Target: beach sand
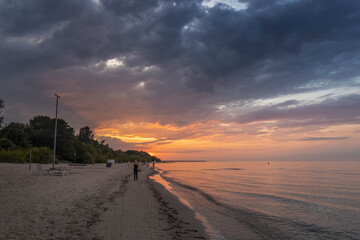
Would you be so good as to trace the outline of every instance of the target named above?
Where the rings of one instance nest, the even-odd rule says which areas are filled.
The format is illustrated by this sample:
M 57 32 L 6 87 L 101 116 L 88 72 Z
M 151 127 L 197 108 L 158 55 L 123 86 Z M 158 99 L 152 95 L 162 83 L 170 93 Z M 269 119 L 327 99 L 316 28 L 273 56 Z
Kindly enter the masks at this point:
M 127 164 L 116 164 L 107 169 L 104 164 L 96 164 L 83 167 L 71 167 L 71 173 L 66 176 L 33 176 L 33 172 L 37 165 L 32 164 L 32 170 L 28 171 L 28 164 L 16 164 L 0 163 L 0 239 L 129 239 L 133 240 L 140 239 L 207 239 L 203 225 L 196 219 L 193 211 L 181 203 L 178 199 L 159 184 L 154 182 L 147 177 L 153 173 L 153 169 L 140 165 L 139 180 L 134 182 L 132 174 L 132 167 Z M 48 169 L 52 165 L 43 165 L 43 169 Z M 57 167 L 69 167 L 66 165 L 57 165 Z

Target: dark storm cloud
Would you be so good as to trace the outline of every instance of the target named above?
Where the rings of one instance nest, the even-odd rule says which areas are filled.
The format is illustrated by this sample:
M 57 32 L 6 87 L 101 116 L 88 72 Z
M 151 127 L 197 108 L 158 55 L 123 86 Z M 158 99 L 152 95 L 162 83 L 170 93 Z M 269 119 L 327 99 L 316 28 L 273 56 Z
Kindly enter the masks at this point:
M 245 11 L 239 12 L 219 6 L 212 9 L 198 21 L 196 30 L 189 33 L 187 37 L 195 50 L 192 62 L 196 65 L 192 69 L 190 77 L 196 73 L 201 76 L 195 80 L 189 78 L 189 85 L 201 89 L 207 89 L 209 85 L 214 86 L 231 81 L 241 85 L 252 94 L 256 94 L 256 87 L 260 93 L 282 91 L 285 85 L 289 90 L 308 81 L 323 78 L 332 78 L 330 69 L 336 69 L 341 67 L 346 63 L 345 59 L 338 63 L 336 58 L 341 58 L 345 55 L 352 60 L 356 59 L 358 65 L 359 60 L 358 56 L 359 50 L 355 45 L 359 40 L 359 12 L 360 2 L 350 1 L 341 2 L 337 1 L 312 1 L 304 0 L 282 5 L 277 4 L 273 1 L 249 1 L 249 8 Z M 271 74 L 270 78 L 257 82 L 253 80 L 259 74 Z M 356 69 L 351 69 L 351 75 L 359 73 Z M 201 46 L 196 50 L 197 45 Z
M 20 36 L 28 34 L 39 34 L 60 23 L 73 20 L 77 16 L 85 9 L 88 2 L 84 0 L 76 1 L 67 0 L 59 1 L 35 0 L 37 1 L 5 0 L 0 1 L 0 25 L 2 33 L 8 36 L 11 35 Z
M 33 0 L 26 1 L 0 0 L 0 66 L 1 96 L 8 102 L 18 102 L 18 111 L 25 116 L 24 109 L 28 112 L 38 112 L 39 105 L 30 106 L 35 95 L 36 103 L 48 100 L 55 91 L 70 94 L 62 99 L 67 108 L 67 116 L 77 116 L 68 121 L 77 121 L 79 114 L 97 124 L 102 120 L 96 112 L 102 112 L 101 118 L 125 120 L 138 120 L 185 125 L 195 121 L 204 121 L 217 117 L 216 106 L 230 101 L 262 98 L 351 84 L 358 88 L 359 84 L 350 82 L 359 75 L 360 51 L 359 47 L 360 33 L 360 1 L 313 0 L 289 1 L 250 0 L 246 10 L 236 11 L 220 3 L 211 9 L 202 6 L 200 0 L 178 1 L 129 1 L 102 0 L 98 2 L 89 0 L 76 1 L 68 0 L 59 1 Z M 359 110 L 356 106 L 346 110 L 334 103 L 301 109 L 306 116 L 322 119 L 333 118 L 335 122 L 355 122 L 357 115 L 351 111 Z M 285 118 L 285 114 L 290 114 L 290 118 L 304 119 L 294 110 L 283 111 L 273 108 L 245 116 L 240 122 L 248 122 L 257 119 Z M 120 69 L 106 69 L 106 61 L 118 57 L 125 65 Z M 338 111 L 344 111 L 343 117 L 339 117 L 329 110 Z M 145 83 L 143 90 L 135 90 L 140 81 Z M 152 69 L 145 71 L 146 66 Z

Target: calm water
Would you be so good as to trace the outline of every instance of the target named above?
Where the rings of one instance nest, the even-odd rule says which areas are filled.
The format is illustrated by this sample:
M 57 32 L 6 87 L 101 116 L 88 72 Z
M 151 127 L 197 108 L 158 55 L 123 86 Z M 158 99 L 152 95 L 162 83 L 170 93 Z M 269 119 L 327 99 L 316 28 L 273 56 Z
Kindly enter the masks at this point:
M 196 211 L 197 217 L 203 221 L 212 239 L 332 239 L 360 239 L 360 161 L 358 162 L 270 162 L 217 162 L 191 163 L 161 163 L 156 166 L 161 173 L 153 178 L 163 184 L 183 201 Z

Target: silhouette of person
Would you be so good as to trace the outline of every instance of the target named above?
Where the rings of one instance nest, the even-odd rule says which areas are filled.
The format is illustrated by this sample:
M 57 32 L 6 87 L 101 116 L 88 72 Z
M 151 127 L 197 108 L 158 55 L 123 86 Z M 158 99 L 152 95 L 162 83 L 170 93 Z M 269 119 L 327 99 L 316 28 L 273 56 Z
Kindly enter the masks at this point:
M 138 180 L 138 164 L 137 160 L 135 160 L 133 166 L 134 164 L 134 171 L 133 169 L 134 173 L 134 180 Z

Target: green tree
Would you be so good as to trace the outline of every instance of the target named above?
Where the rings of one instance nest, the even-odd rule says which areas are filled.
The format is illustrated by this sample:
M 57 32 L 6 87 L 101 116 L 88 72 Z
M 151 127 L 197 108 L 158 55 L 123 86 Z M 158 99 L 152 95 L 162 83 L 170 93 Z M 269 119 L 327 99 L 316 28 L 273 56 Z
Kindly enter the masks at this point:
M 51 163 L 52 161 L 52 157 L 53 151 L 47 147 L 37 147 L 30 149 L 32 150 L 31 155 L 31 161 L 34 163 Z M 29 154 L 27 150 L 26 153 L 26 158 L 30 157 L 27 155 Z
M 80 128 L 78 138 L 80 142 L 89 143 L 93 143 L 94 141 L 94 134 L 92 130 L 91 130 L 89 126 L 85 126 L 85 127 Z
M 56 152 L 60 159 L 65 160 L 72 160 L 73 156 L 76 152 L 75 147 L 76 138 L 74 129 L 68 125 L 66 121 L 62 119 L 58 119 L 57 132 L 57 147 Z M 52 119 L 53 125 L 54 127 L 55 123 L 55 119 Z
M 142 161 L 149 162 L 159 158 L 154 158 L 149 154 L 147 152 L 141 151 L 131 150 L 127 150 L 129 151 L 125 151 L 127 152 L 125 153 L 129 155 L 131 159 L 137 159 L 138 161 Z
M 28 129 L 27 131 L 28 126 L 22 123 L 11 122 L 11 123 L 7 125 L 7 126 L 0 130 L 0 136 L 4 138 L 6 138 L 10 140 L 16 145 L 22 148 L 25 148 L 29 146 L 28 133 Z
M 91 145 L 86 143 L 81 142 L 77 142 L 79 143 L 76 146 L 76 161 L 80 163 L 94 163 L 96 159 L 95 156 L 96 149 Z
M 15 147 L 15 146 L 11 140 L 7 138 L 3 137 L 1 138 L 0 139 L 0 150 L 2 149 L 7 150 Z
M 1 150 L 0 151 L 0 162 L 4 162 L 19 163 L 25 163 L 26 161 L 26 154 L 24 149 L 18 149 L 10 150 L 12 149 L 7 150 L 3 149 Z
M 44 163 L 51 162 L 52 151 L 54 142 L 54 134 L 55 120 L 47 116 L 36 116 L 26 124 L 12 122 L 4 128 L 0 130 L 0 162 L 27 162 L 29 146 L 33 151 L 34 161 Z M 143 151 L 129 150 L 125 152 L 118 150 L 114 151 L 104 140 L 100 142 L 94 138 L 94 134 L 90 127 L 86 126 L 80 129 L 79 135 L 75 136 L 74 129 L 70 127 L 66 121 L 62 119 L 58 119 L 57 132 L 57 142 L 56 157 L 60 160 L 67 160 L 85 163 L 92 163 L 96 162 L 101 163 L 106 162 L 107 159 L 114 159 L 119 162 L 132 161 L 136 160 L 141 161 L 151 161 L 158 159 Z M 0 98 L 0 109 L 3 108 L 3 102 Z
M 36 116 L 28 122 L 31 129 L 30 140 L 33 145 L 37 147 L 41 147 L 44 146 L 48 147 L 52 149 L 53 148 L 54 134 L 54 124 L 52 124 L 51 118 L 47 116 Z
M 4 103 L 3 99 L 0 99 L 0 128 L 1 128 L 4 117 L 1 115 L 2 113 L 1 109 L 4 108 Z
M 29 121 L 31 135 L 30 138 L 31 142 L 34 146 L 39 147 L 45 146 L 53 150 L 54 142 L 54 136 L 55 120 L 47 116 L 36 116 Z M 58 119 L 57 130 L 57 142 L 56 153 L 60 160 L 73 160 L 75 152 L 75 143 L 76 141 L 74 129 L 70 127 L 66 121 L 62 119 Z

